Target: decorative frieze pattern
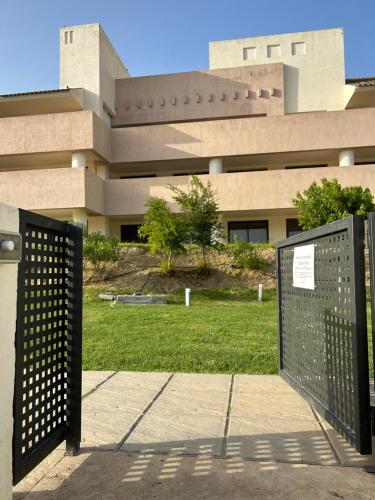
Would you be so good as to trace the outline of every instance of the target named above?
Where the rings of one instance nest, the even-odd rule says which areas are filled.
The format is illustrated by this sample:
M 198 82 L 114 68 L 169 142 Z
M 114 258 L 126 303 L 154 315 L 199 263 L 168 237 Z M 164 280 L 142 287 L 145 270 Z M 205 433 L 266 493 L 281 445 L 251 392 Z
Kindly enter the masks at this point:
M 147 107 L 152 108 L 155 106 L 163 107 L 169 104 L 175 106 L 182 104 L 186 105 L 193 102 L 198 104 L 206 102 L 213 103 L 220 101 L 227 101 L 231 99 L 239 101 L 242 99 L 250 100 L 263 99 L 270 99 L 271 97 L 282 98 L 282 90 L 273 87 L 269 88 L 260 88 L 260 87 L 253 90 L 249 88 L 242 91 L 222 92 L 215 95 L 212 92 L 206 95 L 196 92 L 191 96 L 186 94 L 182 99 L 175 96 L 168 99 L 164 97 L 157 98 L 139 98 L 134 101 L 127 100 L 123 106 L 123 110 L 128 111 L 136 109 L 142 109 Z

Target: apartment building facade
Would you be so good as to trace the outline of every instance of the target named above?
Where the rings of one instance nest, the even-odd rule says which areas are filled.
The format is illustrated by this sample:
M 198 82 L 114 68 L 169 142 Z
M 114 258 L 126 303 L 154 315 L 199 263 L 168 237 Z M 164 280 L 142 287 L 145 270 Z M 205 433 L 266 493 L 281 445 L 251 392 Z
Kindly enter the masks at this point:
M 214 42 L 209 43 L 209 70 L 139 77 L 131 77 L 99 24 L 91 24 L 60 29 L 60 89 L 0 96 L 0 201 L 63 220 L 74 220 L 88 225 L 89 231 L 99 231 L 126 241 L 137 240 L 137 226 L 142 223 L 146 202 L 150 197 L 159 196 L 168 199 L 174 208 L 168 184 L 188 187 L 192 172 L 209 181 L 216 190 L 228 239 L 240 238 L 249 241 L 276 241 L 299 231 L 292 200 L 295 194 L 321 178 L 337 178 L 342 185 L 361 185 L 375 191 L 375 78 L 345 79 L 345 67 L 343 29 L 334 29 Z

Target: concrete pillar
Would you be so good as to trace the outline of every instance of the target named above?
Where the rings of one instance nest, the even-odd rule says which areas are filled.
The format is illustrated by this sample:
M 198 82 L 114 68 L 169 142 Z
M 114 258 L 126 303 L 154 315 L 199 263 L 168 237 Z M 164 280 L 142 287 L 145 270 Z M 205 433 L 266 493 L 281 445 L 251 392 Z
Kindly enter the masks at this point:
M 73 209 L 73 222 L 80 224 L 83 228 L 87 228 L 88 218 L 86 209 L 82 208 L 76 208 L 78 209 Z
M 98 164 L 96 167 L 96 172 L 97 176 L 105 180 L 109 178 L 109 166 L 105 164 Z
M 354 166 L 354 150 L 350 149 L 346 149 L 348 150 L 344 150 L 340 151 L 339 156 L 339 166 Z
M 209 160 L 209 174 L 218 174 L 223 173 L 222 159 L 220 158 L 212 158 L 210 159 Z
M 88 223 L 88 229 L 90 233 L 93 232 L 99 232 L 106 236 L 109 236 L 109 218 L 104 216 L 93 216 L 95 217 L 90 217 Z
M 73 168 L 80 167 L 85 167 L 86 165 L 86 154 L 83 152 L 74 152 L 73 154 L 72 152 L 71 165 Z
M 13 400 L 15 369 L 15 341 L 17 297 L 17 283 L 18 265 L 14 263 L 0 263 L 0 340 L 1 344 L 0 355 L 0 476 L 0 500 L 12 500 L 12 448 L 13 426 Z M 18 209 L 0 204 L 0 230 L 14 232 L 19 232 L 19 220 Z

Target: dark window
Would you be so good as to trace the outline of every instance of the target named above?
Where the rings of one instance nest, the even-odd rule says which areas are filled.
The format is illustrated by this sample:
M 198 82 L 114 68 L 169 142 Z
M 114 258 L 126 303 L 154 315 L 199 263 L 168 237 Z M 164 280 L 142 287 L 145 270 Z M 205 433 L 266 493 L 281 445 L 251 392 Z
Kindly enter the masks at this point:
M 142 225 L 140 224 L 135 224 L 131 225 L 121 225 L 121 242 L 138 242 L 136 243 L 142 242 L 138 235 L 138 228 Z
M 147 174 L 145 175 L 135 175 L 125 176 L 121 176 L 120 179 L 138 179 L 147 178 L 156 177 L 156 174 Z
M 267 219 L 262 221 L 244 221 L 228 222 L 228 234 L 229 242 L 234 242 L 240 240 L 251 243 L 267 243 L 269 239 L 268 230 L 268 223 Z
M 200 175 L 206 175 L 210 172 L 206 171 L 202 171 L 204 172 L 190 172 L 174 173 L 171 175 L 176 176 L 181 176 Z
M 286 166 L 285 169 L 294 169 L 311 168 L 315 168 L 326 167 L 329 165 L 325 164 L 313 164 L 315 165 L 311 165 L 293 166 Z
M 287 237 L 289 237 L 299 233 L 304 232 L 299 224 L 297 219 L 286 219 L 286 233 Z
M 234 173 L 251 172 L 255 172 L 266 171 L 269 169 L 265 168 L 247 168 L 249 169 L 235 170 L 237 169 L 231 170 L 233 169 L 228 170 L 227 173 Z

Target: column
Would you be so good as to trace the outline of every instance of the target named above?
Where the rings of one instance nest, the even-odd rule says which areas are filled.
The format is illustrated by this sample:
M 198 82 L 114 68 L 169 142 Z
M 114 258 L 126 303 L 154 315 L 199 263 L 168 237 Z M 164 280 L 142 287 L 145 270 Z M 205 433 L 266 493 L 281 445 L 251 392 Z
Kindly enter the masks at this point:
M 90 233 L 93 232 L 99 232 L 106 236 L 109 236 L 110 231 L 109 226 L 109 218 L 105 216 L 94 216 L 89 218 L 88 227 Z
M 96 172 L 97 176 L 105 180 L 109 178 L 109 166 L 105 164 L 98 164 L 96 167 Z
M 72 152 L 71 164 L 72 168 L 83 167 L 87 166 L 86 165 L 86 154 L 83 152 L 74 152 L 73 154 Z
M 209 174 L 219 174 L 223 173 L 223 169 L 222 160 L 221 158 L 213 158 L 209 159 Z
M 76 208 L 78 209 L 73 209 L 73 222 L 74 222 L 81 225 L 83 229 L 87 228 L 88 219 L 87 212 L 85 208 Z
M 339 166 L 354 166 L 354 150 L 350 149 L 348 149 L 340 151 L 339 156 Z
M 0 312 L 0 340 L 1 344 L 0 355 L 0 476 L 0 499 L 5 500 L 12 500 L 12 447 L 13 425 L 13 400 L 15 369 L 15 341 L 17 306 L 17 283 L 18 265 L 14 263 L 4 263 L 0 263 L 0 301 L 1 305 Z M 19 229 L 19 220 L 18 209 L 0 203 L 0 230 L 18 233 Z

